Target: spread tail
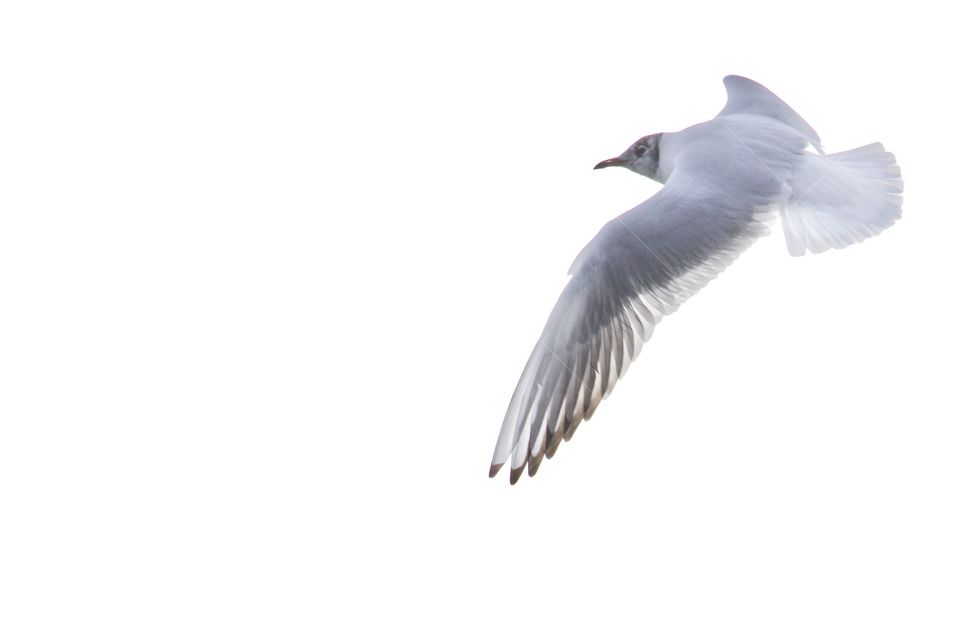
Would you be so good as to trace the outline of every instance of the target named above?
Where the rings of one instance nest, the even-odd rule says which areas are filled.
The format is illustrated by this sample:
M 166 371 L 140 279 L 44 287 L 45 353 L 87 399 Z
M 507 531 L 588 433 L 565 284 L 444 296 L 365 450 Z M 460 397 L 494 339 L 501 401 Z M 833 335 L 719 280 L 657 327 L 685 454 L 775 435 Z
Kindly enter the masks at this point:
M 903 183 L 894 155 L 886 151 L 879 142 L 831 155 L 807 154 L 795 174 L 790 199 L 781 212 L 784 232 L 790 255 L 801 256 L 808 250 L 815 254 L 831 248 L 838 249 L 878 234 L 899 219 L 901 212 Z

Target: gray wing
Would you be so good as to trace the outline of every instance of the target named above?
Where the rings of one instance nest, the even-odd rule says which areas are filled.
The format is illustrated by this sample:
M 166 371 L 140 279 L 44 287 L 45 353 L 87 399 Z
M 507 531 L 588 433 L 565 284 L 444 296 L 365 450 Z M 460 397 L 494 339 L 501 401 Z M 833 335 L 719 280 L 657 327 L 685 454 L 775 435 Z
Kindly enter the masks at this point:
M 823 152 L 821 142 L 817 133 L 803 118 L 771 91 L 755 81 L 741 76 L 729 75 L 723 80 L 728 96 L 727 103 L 717 117 L 736 115 L 751 115 L 767 117 L 787 125 L 799 133 L 822 154 Z
M 608 223 L 584 249 L 571 267 L 571 278 L 555 306 L 521 376 L 505 416 L 490 468 L 491 478 L 510 460 L 510 482 L 515 483 L 525 468 L 534 476 L 544 455 L 551 458 L 562 440 L 569 440 L 582 420 L 590 418 L 601 399 L 608 394 L 650 337 L 656 323 L 711 280 L 766 230 L 764 214 L 782 185 L 764 172 L 740 167 L 751 178 L 712 184 L 697 172 L 674 171 L 664 188 L 650 199 Z

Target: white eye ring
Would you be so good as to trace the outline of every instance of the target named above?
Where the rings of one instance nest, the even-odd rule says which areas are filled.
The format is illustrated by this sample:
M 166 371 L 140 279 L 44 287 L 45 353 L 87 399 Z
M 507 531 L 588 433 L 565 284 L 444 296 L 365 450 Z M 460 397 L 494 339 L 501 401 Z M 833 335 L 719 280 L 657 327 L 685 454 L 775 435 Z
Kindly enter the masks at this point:
M 644 155 L 647 150 L 647 147 L 643 145 L 639 145 L 635 147 L 634 151 L 637 156 L 641 156 Z

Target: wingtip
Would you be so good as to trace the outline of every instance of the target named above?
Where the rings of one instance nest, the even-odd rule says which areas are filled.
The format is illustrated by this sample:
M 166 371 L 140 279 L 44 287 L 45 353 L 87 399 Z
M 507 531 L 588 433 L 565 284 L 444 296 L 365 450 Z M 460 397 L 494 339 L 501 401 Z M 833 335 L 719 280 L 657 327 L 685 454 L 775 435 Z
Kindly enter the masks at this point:
M 491 464 L 489 471 L 489 478 L 492 478 L 496 476 L 500 469 L 503 465 L 503 462 L 498 464 Z
M 741 82 L 745 82 L 750 84 L 759 85 L 760 83 L 748 77 L 737 74 L 729 74 L 723 77 L 723 85 L 728 86 L 732 83 Z
M 511 469 L 510 478 L 510 484 L 513 485 L 517 483 L 522 474 L 524 469 L 525 465 L 515 469 Z
M 551 459 L 556 452 L 560 444 L 563 440 L 562 437 L 566 430 L 569 421 L 564 421 L 557 430 L 552 433 L 549 438 L 546 446 L 545 455 L 547 459 Z
M 555 454 L 559 448 L 559 444 L 563 441 L 562 436 L 557 438 L 556 437 L 556 441 L 550 444 L 545 453 L 547 459 L 551 459 Z
M 537 456 L 530 459 L 527 466 L 528 476 L 533 477 L 537 472 L 542 461 L 544 456 L 543 451 Z
M 569 428 L 565 430 L 563 436 L 563 441 L 567 442 L 571 439 L 578 428 L 580 424 L 579 421 Z

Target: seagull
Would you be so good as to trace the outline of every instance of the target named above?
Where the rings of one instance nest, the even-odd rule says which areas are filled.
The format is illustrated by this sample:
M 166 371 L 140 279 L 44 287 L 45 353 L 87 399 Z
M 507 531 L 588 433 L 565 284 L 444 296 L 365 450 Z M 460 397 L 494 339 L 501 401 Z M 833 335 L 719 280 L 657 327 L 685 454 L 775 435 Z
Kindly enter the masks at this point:
M 590 419 L 601 400 L 609 394 L 650 337 L 656 324 L 721 272 L 760 236 L 768 232 L 769 222 L 779 214 L 789 254 L 796 256 L 842 248 L 880 233 L 900 218 L 903 184 L 895 157 L 879 143 L 826 155 L 817 132 L 780 98 L 754 80 L 732 75 L 724 78 L 728 102 L 715 118 L 677 132 L 645 135 L 616 157 L 599 162 L 594 168 L 623 167 L 664 185 L 654 196 L 607 223 L 572 262 L 568 283 L 556 303 L 522 373 L 504 417 L 489 473 L 492 478 L 509 462 L 511 484 L 515 484 L 525 469 L 533 477 L 545 456 L 551 459 L 561 442 L 570 439 L 582 421 Z

